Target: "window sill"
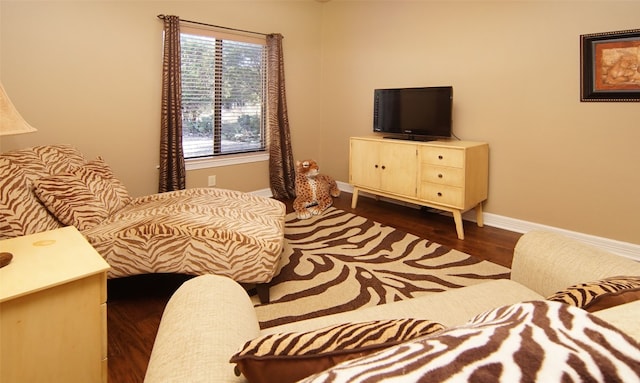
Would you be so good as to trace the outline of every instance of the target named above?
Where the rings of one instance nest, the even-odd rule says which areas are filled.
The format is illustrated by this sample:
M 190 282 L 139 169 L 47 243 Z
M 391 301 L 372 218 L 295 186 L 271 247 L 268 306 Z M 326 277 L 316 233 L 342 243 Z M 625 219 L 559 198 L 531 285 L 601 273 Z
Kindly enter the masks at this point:
M 193 170 L 209 168 L 235 165 L 256 162 L 268 161 L 269 157 L 268 152 L 261 152 L 257 153 L 234 155 L 219 157 L 214 157 L 195 159 L 185 159 L 185 166 L 186 170 Z

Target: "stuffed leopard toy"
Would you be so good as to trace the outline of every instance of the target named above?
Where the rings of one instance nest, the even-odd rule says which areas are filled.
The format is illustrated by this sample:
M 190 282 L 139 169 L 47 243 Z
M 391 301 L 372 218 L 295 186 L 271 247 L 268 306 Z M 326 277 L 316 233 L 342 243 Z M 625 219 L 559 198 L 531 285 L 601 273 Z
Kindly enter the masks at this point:
M 294 200 L 293 207 L 296 213 L 298 219 L 307 219 L 314 215 L 319 215 L 326 209 L 332 205 L 333 201 L 332 197 L 338 197 L 340 192 L 334 179 L 326 175 L 319 174 L 319 168 L 316 161 L 312 160 L 296 161 L 296 177 L 295 181 L 296 199 Z

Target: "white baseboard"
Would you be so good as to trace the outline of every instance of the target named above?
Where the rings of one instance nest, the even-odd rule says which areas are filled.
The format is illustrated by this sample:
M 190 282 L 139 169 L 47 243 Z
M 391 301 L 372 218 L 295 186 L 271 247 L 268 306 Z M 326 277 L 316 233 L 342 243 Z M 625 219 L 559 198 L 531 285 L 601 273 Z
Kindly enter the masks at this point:
M 273 195 L 272 191 L 269 189 L 262 189 L 258 190 L 250 192 L 250 194 L 252 194 L 269 198 L 271 198 Z
M 485 225 L 519 233 L 524 233 L 535 230 L 552 231 L 615 254 L 640 261 L 640 245 L 582 233 L 536 223 L 484 212 L 483 219 Z M 350 184 L 338 181 L 337 183 L 340 190 L 350 193 L 353 193 L 353 188 Z M 252 193 L 255 194 L 269 197 L 273 196 L 270 189 L 263 189 Z M 419 206 L 385 198 L 380 198 L 385 201 L 418 208 Z M 463 214 L 463 219 L 475 222 L 475 213 Z M 370 196 L 365 193 L 361 193 L 361 196 Z
M 609 252 L 640 261 L 640 245 L 587 234 L 568 230 L 556 227 L 535 223 L 484 212 L 483 215 L 485 225 L 520 233 L 525 233 L 529 231 L 537 230 L 552 231 L 604 250 Z

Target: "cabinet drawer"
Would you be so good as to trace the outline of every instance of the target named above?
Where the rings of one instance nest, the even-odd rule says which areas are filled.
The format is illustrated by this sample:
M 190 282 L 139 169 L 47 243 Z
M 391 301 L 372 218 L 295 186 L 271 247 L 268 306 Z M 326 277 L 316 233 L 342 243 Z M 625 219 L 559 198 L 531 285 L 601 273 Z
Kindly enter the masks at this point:
M 462 187 L 464 182 L 464 171 L 460 168 L 444 167 L 429 165 L 423 165 L 422 167 L 420 181 L 425 182 L 446 185 L 460 187 Z
M 430 202 L 453 207 L 461 207 L 463 204 L 463 192 L 462 188 L 425 182 L 421 183 L 420 198 Z
M 454 167 L 462 168 L 464 164 L 464 151 L 458 149 L 438 147 L 423 147 L 421 150 L 421 161 L 424 163 L 434 165 Z

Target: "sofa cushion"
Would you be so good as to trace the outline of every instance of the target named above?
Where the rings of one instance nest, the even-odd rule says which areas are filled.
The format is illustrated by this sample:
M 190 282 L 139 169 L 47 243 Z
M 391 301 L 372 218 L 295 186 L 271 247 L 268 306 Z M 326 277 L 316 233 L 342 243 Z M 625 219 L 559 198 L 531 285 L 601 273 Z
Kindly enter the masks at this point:
M 622 304 L 631 302 L 640 299 L 640 277 L 636 276 L 615 276 L 596 281 L 574 285 L 567 288 L 552 295 L 546 299 L 565 303 L 582 308 L 590 312 L 593 312 L 613 307 Z
M 11 162 L 8 158 L 0 157 L 0 240 L 29 234 L 34 232 L 54 229 L 60 227 L 59 223 L 32 191 L 32 184 L 28 174 L 19 166 Z
M 70 173 L 62 173 L 43 177 L 34 181 L 34 191 L 37 196 L 47 208 L 62 224 L 75 226 L 79 230 L 85 230 L 95 226 L 104 220 L 108 216 L 108 212 L 105 206 L 76 174 Z
M 640 377 L 640 344 L 630 337 L 594 315 L 572 306 L 550 301 L 534 301 L 505 306 L 489 311 L 476 317 L 467 324 L 447 329 L 439 333 L 417 340 L 403 343 L 364 357 L 344 362 L 324 372 L 305 379 L 302 383 L 395 381 L 410 382 L 554 382 L 565 381 L 618 382 L 638 381 Z
M 396 319 L 342 324 L 302 333 L 281 333 L 262 336 L 246 343 L 241 351 L 234 355 L 229 362 L 238 364 L 236 368 L 250 382 L 293 382 L 324 370 L 343 361 L 363 356 L 387 347 L 445 329 L 442 325 L 428 320 L 408 319 Z
M 110 215 L 120 210 L 132 200 L 123 184 L 116 178 L 108 164 L 99 157 L 94 160 L 90 161 L 83 165 L 74 167 L 65 172 L 50 175 L 34 180 L 34 193 L 47 208 L 62 224 L 75 226 L 81 231 L 89 229 L 97 225 Z
M 90 191 L 103 203 L 109 213 L 112 214 L 118 211 L 130 203 L 132 199 L 125 186 L 115 175 L 108 164 L 100 157 L 97 158 L 84 164 L 83 166 L 72 169 L 72 172 L 80 177 L 87 186 Z
M 86 161 L 80 152 L 72 146 L 66 145 L 43 145 L 6 152 L 0 154 L 0 213 L 6 222 L 0 229 L 0 238 L 10 238 L 58 228 L 63 225 L 49 211 L 33 192 L 33 181 L 47 175 L 68 172 L 71 168 L 82 166 Z

